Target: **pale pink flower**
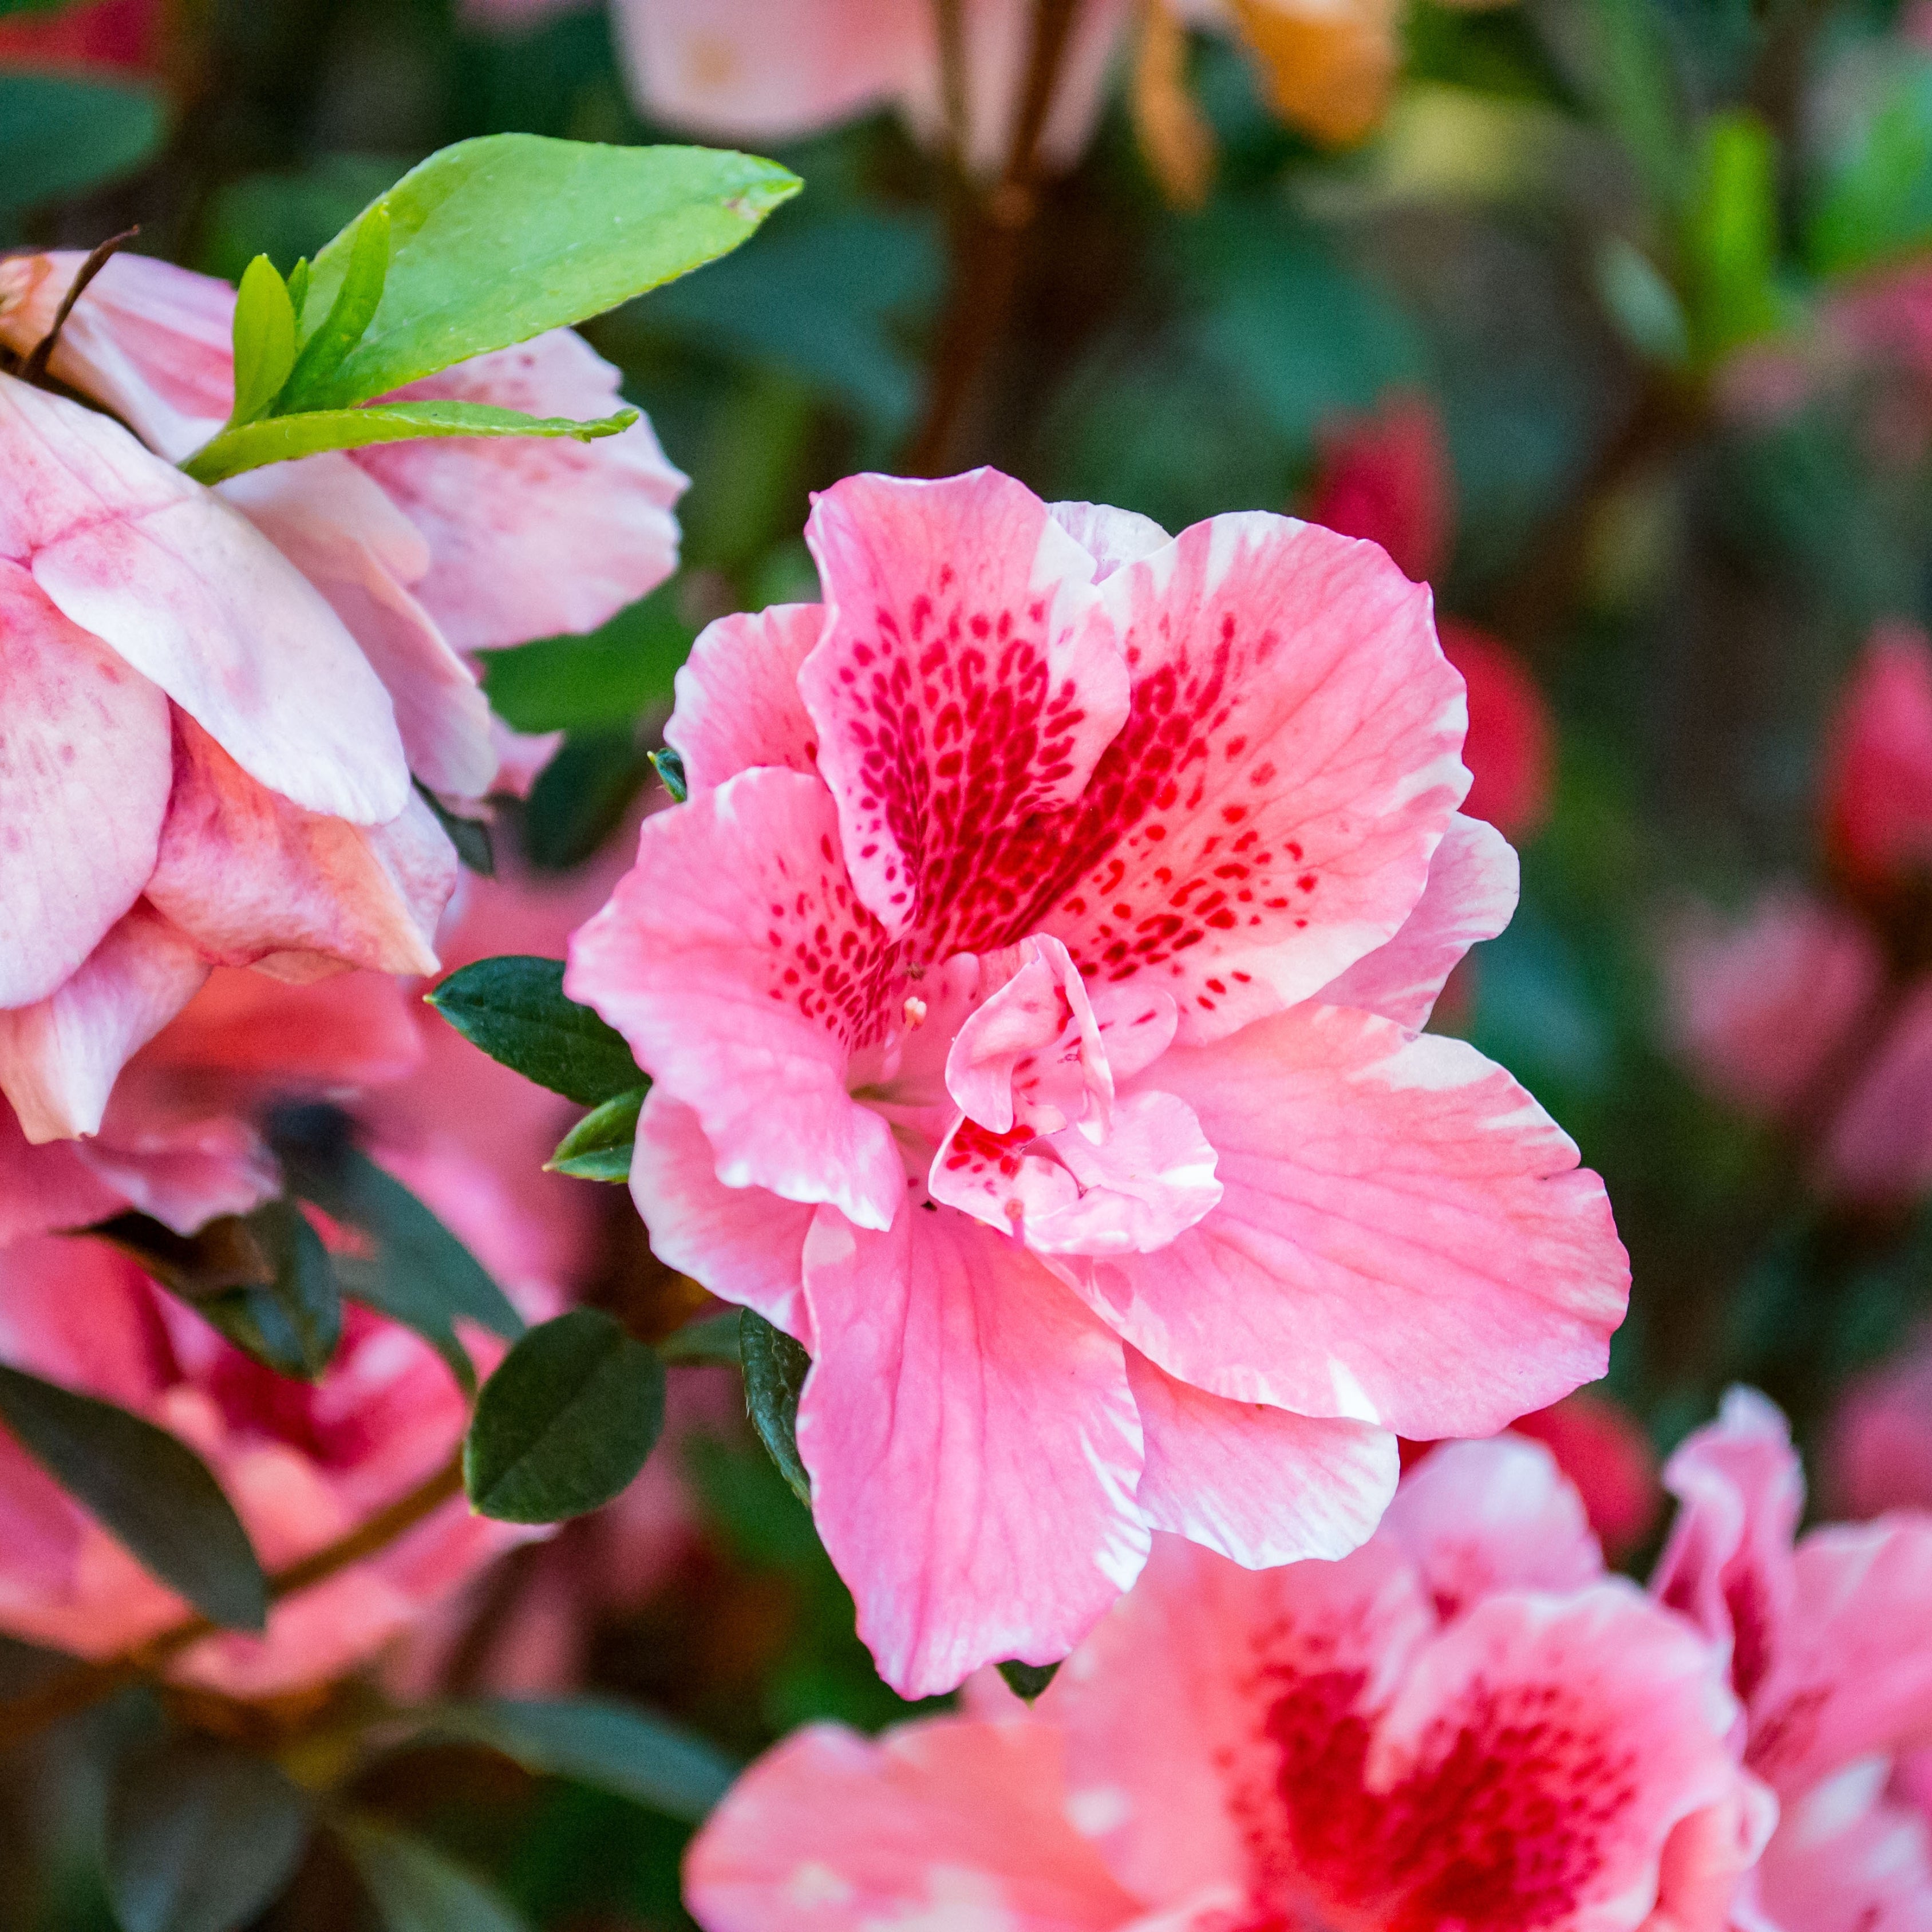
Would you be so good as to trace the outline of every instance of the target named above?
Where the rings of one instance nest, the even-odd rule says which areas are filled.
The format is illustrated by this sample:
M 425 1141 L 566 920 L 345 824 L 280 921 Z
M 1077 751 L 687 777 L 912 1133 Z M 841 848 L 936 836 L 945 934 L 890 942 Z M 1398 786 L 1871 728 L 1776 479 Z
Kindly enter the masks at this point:
M 886 1679 L 908 1695 L 950 1688 L 984 1660 L 1061 1656 L 1138 1572 L 1154 1528 L 1170 1528 L 1253 1565 L 1346 1552 L 1372 1527 L 1395 1479 L 1394 1436 L 1484 1435 L 1600 1373 L 1628 1278 L 1600 1184 L 1529 1096 L 1464 1043 L 1418 1034 L 1450 967 L 1514 907 L 1514 858 L 1492 828 L 1460 816 L 1461 691 L 1435 644 L 1426 599 L 1374 547 L 1269 514 L 1222 516 L 1172 538 L 1142 518 L 1089 506 L 1047 506 L 1010 478 L 984 470 L 938 483 L 856 477 L 819 497 L 808 530 L 826 599 L 714 624 L 683 669 L 668 739 L 683 755 L 691 802 L 645 822 L 636 869 L 572 943 L 567 988 L 620 1028 L 655 1083 L 640 1123 L 631 1185 L 661 1258 L 794 1334 L 816 1359 L 797 1421 L 820 1528 Z
M 1932 1332 L 1922 1333 L 1899 1357 L 1857 1378 L 1845 1394 L 1833 1418 L 1826 1454 L 1826 1492 L 1835 1510 L 1852 1518 L 1864 1518 L 1900 1508 L 1932 1510 Z
M 830 1725 L 804 1730 L 756 1763 L 721 1805 L 687 1856 L 687 1903 L 706 1932 L 853 1932 L 879 1925 L 986 1924 L 1016 1932 L 1274 1932 L 1318 1925 L 1359 1931 L 1721 1932 L 1730 1895 L 1762 1839 L 1768 1808 L 1726 1744 L 1736 1709 L 1711 1645 L 1603 1567 L 1580 1504 L 1540 1448 L 1510 1438 L 1444 1446 L 1407 1478 L 1379 1532 L 1351 1556 L 1252 1574 L 1174 1538 L 1161 1538 L 1142 1580 L 1076 1653 L 1027 1717 L 1000 1689 L 975 1685 L 978 1714 L 904 1726 L 874 1743 Z
M 1745 1711 L 1741 1739 L 1745 1765 L 1777 1794 L 1780 1815 L 1736 1921 L 1748 1932 L 1899 1932 L 1932 1924 L 1932 1798 L 1921 1748 L 1932 1741 L 1932 1514 L 1902 1510 L 1870 1522 L 1828 1524 L 1793 1540 L 1803 1502 L 1803 1480 L 1782 1415 L 1754 1391 L 1733 1390 L 1715 1424 L 1691 1436 L 1666 1465 L 1666 1481 L 1683 1504 L 1652 1586 L 1661 1600 L 1690 1616 L 1730 1653 L 1732 1682 Z

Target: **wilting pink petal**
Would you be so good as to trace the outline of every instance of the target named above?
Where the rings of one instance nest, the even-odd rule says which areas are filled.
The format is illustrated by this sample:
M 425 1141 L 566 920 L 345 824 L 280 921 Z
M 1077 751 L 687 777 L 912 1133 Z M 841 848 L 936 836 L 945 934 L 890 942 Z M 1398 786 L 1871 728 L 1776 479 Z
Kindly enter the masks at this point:
M 1831 1431 L 1826 1488 L 1837 1509 L 1845 1516 L 1862 1519 L 1901 1508 L 1932 1510 L 1932 1346 L 1922 1336 L 1900 1358 L 1856 1381 L 1840 1402 Z
M 1868 1198 L 1904 1198 L 1918 1192 L 1932 1178 L 1932 982 L 1914 988 L 1879 1040 L 1830 1129 L 1822 1157 L 1826 1173 L 1839 1190 Z
M 1824 780 L 1826 826 L 1833 855 L 1849 878 L 1861 886 L 1884 890 L 1932 866 L 1932 644 L 1916 626 L 1894 622 L 1876 627 L 1832 722 Z
M 1140 1570 L 1148 1543 L 1132 1498 L 1142 1462 L 1142 1431 L 1119 1342 L 1018 1244 L 962 1217 L 926 1208 L 916 1195 L 884 1234 L 854 1228 L 831 1208 L 820 1208 L 806 1240 L 805 1280 L 819 1349 L 799 1408 L 797 1442 L 813 1481 L 814 1516 L 826 1548 L 857 1598 L 859 1629 L 888 1680 L 908 1696 L 950 1688 L 981 1664 L 1012 1657 L 1043 1664 L 1062 1657 Z
M 1095 1309 L 1168 1372 L 1234 1400 L 1263 1400 L 1312 1414 L 1354 1416 L 1415 1437 L 1486 1434 L 1603 1371 L 1609 1334 L 1623 1314 L 1628 1276 L 1600 1181 L 1576 1166 L 1575 1148 L 1506 1073 L 1458 1041 L 1406 1034 L 1389 1022 L 1341 1009 L 1302 1007 L 1203 1049 L 1174 1049 L 1141 1078 L 1189 1102 L 1217 1156 L 1221 1204 L 1157 1256 L 1084 1262 L 1070 1275 Z
M 713 788 L 741 770 L 755 766 L 776 766 L 806 773 L 815 772 L 816 735 L 799 693 L 797 674 L 825 628 L 825 608 L 819 604 L 774 605 L 757 614 L 734 614 L 717 620 L 701 633 L 676 677 L 676 706 L 664 739 L 682 758 L 687 785 L 692 796 Z
M 143 902 L 114 926 L 85 962 L 53 994 L 32 1005 L 0 1011 L 0 1090 L 10 1102 L 28 1140 L 35 1142 L 92 1134 L 100 1126 L 116 1077 L 125 1061 L 187 1004 L 207 975 L 208 966 L 190 938 Z
M 1432 580 L 1448 562 L 1454 524 L 1453 478 L 1445 440 L 1435 409 L 1424 396 L 1403 394 L 1387 399 L 1374 415 L 1338 419 L 1326 428 L 1321 439 L 1321 462 L 1307 513 L 1312 520 L 1342 534 L 1378 543 L 1408 576 L 1420 583 Z
M 1129 1380 L 1145 1434 L 1145 1460 L 1136 1498 L 1151 1528 L 1178 1533 L 1247 1568 L 1262 1568 L 1308 1558 L 1338 1558 L 1358 1547 L 1375 1528 L 1395 1490 L 1398 1464 L 1394 1436 L 1366 1423 L 1306 1417 L 1285 1410 L 1214 1396 L 1173 1378 L 1130 1348 L 1126 1352 Z
M 52 994 L 134 903 L 153 868 L 172 776 L 167 700 L 154 686 L 54 608 L 20 566 L 0 558 L 0 1009 L 25 1006 Z
M 1582 1388 L 1547 1408 L 1520 1418 L 1511 1425 L 1512 1431 L 1544 1444 L 1582 1498 L 1592 1528 L 1613 1562 L 1642 1546 L 1655 1522 L 1663 1502 L 1657 1455 L 1647 1434 L 1633 1416 L 1612 1398 L 1593 1390 Z
M 118 1196 L 116 1208 L 128 1207 L 154 1218 L 178 1234 L 192 1234 L 217 1215 L 245 1214 L 276 1197 L 284 1187 L 280 1167 L 250 1124 L 234 1119 L 214 1120 L 162 1138 L 144 1136 L 123 1138 L 114 1132 L 112 1105 L 101 1134 L 77 1148 L 78 1158 Z M 91 1218 L 65 1215 L 49 1225 L 70 1228 Z
M 389 700 L 347 632 L 308 583 L 233 510 L 145 450 L 109 418 L 8 377 L 0 377 L 0 454 L 9 474 L 9 495 L 0 510 L 0 551 L 26 563 L 39 587 L 70 621 L 94 634 L 196 719 L 250 774 L 305 808 L 368 824 L 394 818 L 408 798 L 408 773 Z
M 1472 817 L 1490 822 L 1514 838 L 1538 830 L 1550 809 L 1553 781 L 1554 727 L 1550 709 L 1527 666 L 1509 647 L 1477 628 L 1451 617 L 1438 620 L 1443 653 L 1464 679 L 1469 724 L 1462 754 L 1473 778 L 1462 808 Z

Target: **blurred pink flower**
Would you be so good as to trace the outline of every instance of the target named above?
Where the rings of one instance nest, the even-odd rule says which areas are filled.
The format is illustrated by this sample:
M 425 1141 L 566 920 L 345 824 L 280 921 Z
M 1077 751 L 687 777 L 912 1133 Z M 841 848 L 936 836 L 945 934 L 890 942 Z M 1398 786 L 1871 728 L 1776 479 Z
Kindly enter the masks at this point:
M 283 1568 L 334 1540 L 434 1473 L 460 1442 L 468 1406 L 448 1370 L 428 1345 L 398 1325 L 350 1305 L 338 1360 L 315 1385 L 275 1375 L 242 1354 L 105 1242 L 88 1237 L 36 1237 L 0 1250 L 0 1356 L 14 1365 L 122 1405 L 172 1430 L 203 1456 L 230 1495 L 266 1568 Z M 170 1676 L 236 1696 L 263 1696 L 326 1681 L 367 1659 L 454 1592 L 478 1568 L 532 1532 L 475 1516 L 457 1496 L 380 1553 L 276 1606 L 264 1637 L 221 1634 L 183 1652 Z M 0 1629 L 87 1657 L 108 1654 L 139 1642 L 189 1613 L 184 1603 L 148 1573 L 0 1431 Z M 484 1178 L 463 1166 L 390 1162 L 498 1274 L 530 1316 L 555 1312 L 549 1286 L 517 1274 L 502 1249 L 501 1215 Z M 493 1365 L 502 1345 L 472 1331 L 467 1338 L 481 1366 Z
M 1853 1932 L 1932 1924 L 1932 1793 L 1918 1749 L 1932 1739 L 1932 1514 L 1903 1510 L 1872 1522 L 1828 1524 L 1793 1540 L 1803 1502 L 1803 1480 L 1782 1415 L 1752 1390 L 1732 1390 L 1717 1423 L 1691 1436 L 1666 1465 L 1666 1482 L 1683 1504 L 1652 1586 L 1661 1600 L 1691 1617 L 1730 1654 L 1732 1682 L 1746 1712 L 1742 1742 L 1745 1765 L 1778 1796 L 1779 1822 L 1750 1880 L 1739 1924 L 1783 1932 Z
M 1373 548 L 1265 514 L 1221 517 L 1172 538 L 1143 518 L 1087 505 L 1048 507 L 1013 481 L 988 470 L 934 483 L 856 477 L 820 496 L 808 529 L 827 602 L 722 620 L 694 647 L 666 737 L 682 754 L 692 800 L 645 823 L 637 868 L 572 943 L 567 988 L 622 1031 L 655 1084 L 640 1123 L 631 1186 L 661 1259 L 792 1333 L 816 1358 L 797 1420 L 821 1535 L 859 1601 L 860 1628 L 889 1682 L 908 1695 L 948 1688 L 985 1660 L 1063 1655 L 1139 1570 L 1153 1528 L 1170 1528 L 1253 1565 L 1346 1552 L 1373 1526 L 1396 1475 L 1393 1435 L 1484 1435 L 1600 1374 L 1628 1280 L 1600 1184 L 1529 1096 L 1462 1042 L 1418 1034 L 1450 968 L 1514 908 L 1514 857 L 1492 828 L 1458 815 L 1462 700 L 1418 592 Z
M 1916 626 L 1889 622 L 1876 626 L 1837 710 L 1830 729 L 1823 790 L 1826 835 L 1832 860 L 1856 889 L 1886 894 L 1915 878 L 1932 876 L 1932 644 Z
M 1664 1502 L 1657 1455 L 1647 1433 L 1622 1403 L 1596 1389 L 1579 1389 L 1549 1408 L 1519 1418 L 1510 1426 L 1513 1432 L 1543 1442 L 1584 1502 L 1591 1526 L 1611 1561 L 1619 1561 L 1642 1546 L 1656 1522 Z
M 1540 1448 L 1510 1439 L 1445 1445 L 1406 1478 L 1378 1533 L 1351 1556 L 1252 1574 L 1177 1540 L 1160 1538 L 1142 1580 L 1072 1657 L 1027 1716 L 1000 1688 L 975 1686 L 979 1714 L 907 1726 L 874 1743 L 832 1725 L 802 1731 L 756 1763 L 722 1802 L 686 1858 L 686 1900 L 706 1932 L 854 1932 L 877 1925 L 994 1924 L 1019 1932 L 1278 1932 L 1315 1924 L 1374 1932 L 1481 1928 L 1481 1932 L 1720 1932 L 1736 1883 L 1761 1841 L 1768 1809 L 1726 1744 L 1736 1710 L 1710 1644 L 1622 1580 L 1606 1578 L 1580 1502 Z
M 1846 1392 L 1834 1418 L 1826 1455 L 1826 1490 L 1835 1510 L 1860 1520 L 1902 1508 L 1932 1510 L 1932 1334 L 1922 1334 L 1901 1356 L 1857 1379 Z
M 0 66 L 44 66 L 154 71 L 160 68 L 164 34 L 163 0 L 91 0 L 91 4 L 60 7 L 50 12 L 17 13 L 0 21 Z

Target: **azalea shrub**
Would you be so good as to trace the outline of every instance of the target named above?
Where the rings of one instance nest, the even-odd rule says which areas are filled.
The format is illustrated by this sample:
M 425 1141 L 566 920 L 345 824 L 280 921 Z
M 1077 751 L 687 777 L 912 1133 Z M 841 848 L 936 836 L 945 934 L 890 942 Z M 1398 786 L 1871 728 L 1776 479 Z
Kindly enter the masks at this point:
M 1932 1924 L 1932 35 L 1918 6 L 1781 0 L 1749 10 L 1634 0 L 328 0 L 0 2 L 0 1932 L 1898 1932 Z

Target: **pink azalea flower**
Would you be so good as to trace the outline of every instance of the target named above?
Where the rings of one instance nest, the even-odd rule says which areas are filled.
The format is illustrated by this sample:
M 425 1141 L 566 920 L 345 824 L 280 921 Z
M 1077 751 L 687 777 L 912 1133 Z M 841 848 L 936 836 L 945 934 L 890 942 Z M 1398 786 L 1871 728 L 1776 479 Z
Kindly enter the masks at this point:
M 858 1600 L 860 1629 L 889 1682 L 908 1695 L 948 1688 L 985 1660 L 1062 1656 L 1138 1572 L 1154 1528 L 1172 1529 L 1252 1565 L 1345 1552 L 1370 1530 L 1395 1480 L 1394 1436 L 1484 1435 L 1600 1373 L 1628 1279 L 1600 1182 L 1510 1076 L 1460 1042 L 1418 1034 L 1448 971 L 1513 908 L 1514 856 L 1492 829 L 1458 815 L 1462 700 L 1418 590 L 1374 547 L 1268 514 L 1221 517 L 1172 538 L 1142 518 L 1089 506 L 1047 506 L 1010 478 L 987 470 L 932 484 L 856 477 L 820 496 L 808 529 L 826 600 L 714 624 L 682 672 L 668 739 L 683 755 L 691 802 L 646 821 L 636 869 L 572 943 L 567 988 L 621 1030 L 655 1083 L 640 1123 L 631 1186 L 661 1258 L 792 1333 L 816 1358 L 797 1420 L 821 1536 Z
M 1744 1709 L 1742 1744 L 1745 1764 L 1777 1794 L 1780 1814 L 1737 1922 L 1756 1932 L 1885 1932 L 1932 1924 L 1932 1792 L 1920 1748 L 1932 1739 L 1932 1514 L 1902 1510 L 1871 1522 L 1828 1524 L 1793 1540 L 1803 1502 L 1803 1480 L 1783 1417 L 1760 1396 L 1738 1389 L 1726 1397 L 1718 1422 L 1690 1438 L 1666 1465 L 1666 1481 L 1683 1504 L 1652 1587 L 1660 1600 L 1693 1618 L 1730 1653 L 1731 1680 Z
M 10 705 L 0 728 L 0 770 L 15 773 L 0 809 L 0 1081 L 14 1114 L 4 1132 L 35 1145 L 100 1133 L 120 1068 L 194 996 L 212 966 L 248 967 L 293 980 L 354 966 L 388 973 L 434 970 L 433 933 L 458 872 L 453 850 L 411 778 L 460 805 L 491 788 L 503 750 L 465 651 L 596 623 L 669 574 L 676 556 L 670 506 L 682 486 L 644 424 L 596 447 L 450 442 L 316 456 L 202 488 L 171 466 L 217 428 L 230 408 L 232 290 L 206 277 L 123 254 L 92 283 L 63 327 L 51 371 L 128 424 L 0 376 L 0 446 L 14 488 L 0 516 L 0 626 Z M 574 337 L 564 332 L 449 370 L 415 389 L 578 416 L 608 410 L 616 376 Z M 46 331 L 80 258 L 49 254 L 0 262 L 0 345 L 24 354 Z M 50 1161 L 64 1189 L 79 1187 L 72 1163 Z
M 162 67 L 165 32 L 160 0 L 92 0 L 92 4 L 64 6 L 49 14 L 31 13 L 0 20 L 0 65 L 73 67 L 156 72 Z
M 1584 1502 L 1592 1529 L 1612 1561 L 1619 1561 L 1641 1547 L 1655 1524 L 1663 1503 L 1657 1454 L 1644 1429 L 1622 1404 L 1597 1389 L 1581 1389 L 1547 1409 L 1516 1419 L 1511 1430 L 1544 1444 Z
M 1922 1334 L 1900 1357 L 1857 1379 L 1848 1390 L 1834 1416 L 1826 1455 L 1827 1492 L 1835 1510 L 1859 1520 L 1903 1508 L 1932 1510 L 1932 1334 Z
M 16 1366 L 118 1403 L 177 1433 L 201 1454 L 225 1486 L 267 1568 L 283 1568 L 332 1542 L 432 1474 L 461 1440 L 468 1406 L 448 1370 L 428 1344 L 396 1324 L 350 1305 L 338 1360 L 314 1386 L 273 1374 L 234 1348 L 114 1249 L 93 1238 L 32 1237 L 0 1250 L 0 1356 Z M 184 1652 L 170 1675 L 230 1695 L 256 1698 L 326 1681 L 362 1662 L 434 1609 L 482 1565 L 531 1533 L 475 1516 L 455 1497 L 380 1552 L 275 1606 L 262 1637 L 224 1633 Z M 189 1615 L 188 1606 L 146 1572 L 5 1434 L 0 1431 L 0 1630 L 88 1657 L 112 1654 Z M 544 1282 L 516 1276 L 487 1177 L 460 1165 L 388 1163 L 458 1229 L 534 1318 L 554 1311 L 555 1292 Z M 493 1366 L 503 1345 L 472 1332 L 468 1338 L 480 1365 Z
M 1833 859 L 1854 886 L 1885 895 L 1915 878 L 1932 873 L 1932 644 L 1916 626 L 1894 622 L 1876 626 L 1836 712 L 1831 729 L 1823 791 L 1826 835 Z
M 706 1932 L 859 1932 L 861 1927 L 982 1924 L 1016 1932 L 1272 1932 L 1320 1925 L 1363 1932 L 1715 1932 L 1767 1823 L 1766 1804 L 1726 1743 L 1736 1711 L 1711 1645 L 1622 1580 L 1606 1577 L 1580 1503 L 1540 1448 L 1510 1438 L 1444 1446 L 1407 1478 L 1379 1532 L 1351 1556 L 1254 1573 L 1164 1536 L 1139 1583 L 1075 1654 L 1028 1716 L 988 1685 L 974 1715 L 907 1726 L 874 1743 L 832 1725 L 803 1730 L 756 1763 L 721 1805 L 687 1856 L 687 1903 Z

